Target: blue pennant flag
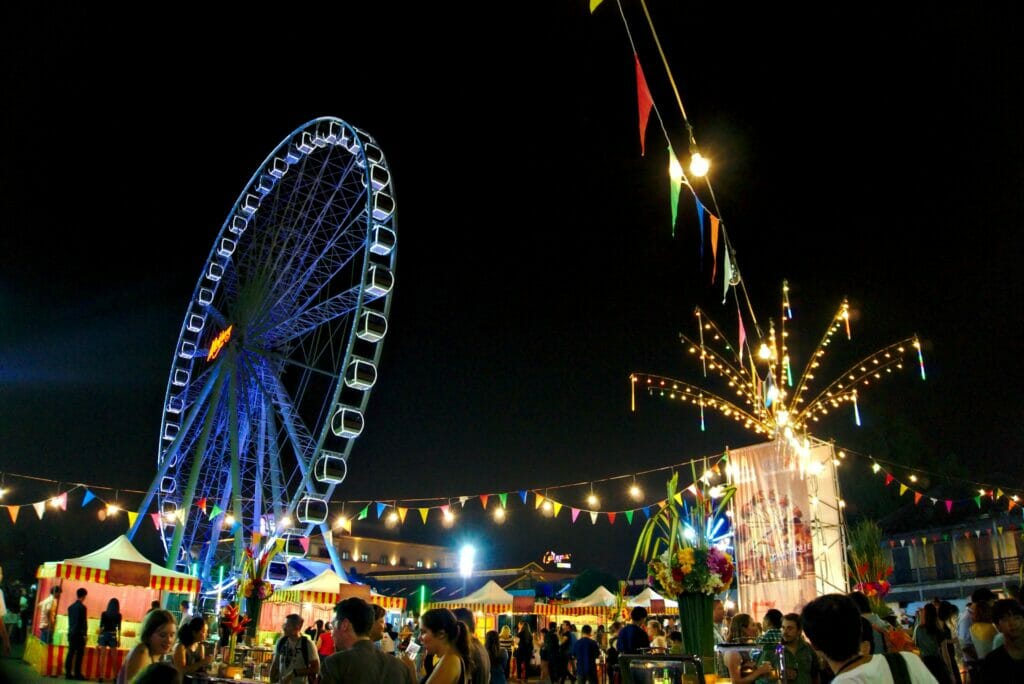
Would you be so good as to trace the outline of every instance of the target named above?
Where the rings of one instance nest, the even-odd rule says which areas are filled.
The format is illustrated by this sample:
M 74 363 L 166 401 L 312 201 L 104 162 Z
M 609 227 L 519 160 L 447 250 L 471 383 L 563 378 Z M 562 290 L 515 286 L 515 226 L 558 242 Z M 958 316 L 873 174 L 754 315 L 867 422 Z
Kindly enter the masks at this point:
M 378 502 L 376 505 L 378 519 L 382 516 L 383 511 L 387 508 L 387 504 Z
M 86 489 L 81 506 L 84 507 L 92 500 L 97 497 L 88 489 Z
M 519 494 L 522 500 L 523 504 L 526 504 L 528 493 L 526 490 L 521 490 L 520 489 Z

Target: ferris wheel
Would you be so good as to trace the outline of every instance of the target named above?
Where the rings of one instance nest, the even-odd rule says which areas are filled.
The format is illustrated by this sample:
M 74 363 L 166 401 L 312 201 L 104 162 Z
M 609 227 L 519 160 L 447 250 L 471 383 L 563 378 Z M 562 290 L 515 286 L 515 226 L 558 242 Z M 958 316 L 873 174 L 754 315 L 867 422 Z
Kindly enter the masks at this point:
M 264 540 L 306 537 L 317 526 L 327 533 L 328 499 L 346 474 L 349 455 L 363 428 L 365 410 L 374 384 L 388 321 L 396 255 L 395 204 L 390 175 L 383 153 L 371 136 L 337 118 L 325 117 L 301 125 L 273 150 L 246 185 L 217 235 L 187 307 L 171 363 L 160 428 L 156 475 L 129 535 L 134 535 L 156 497 L 160 531 L 170 568 L 188 568 L 208 582 L 216 565 L 238 568 L 255 531 Z M 325 544 L 337 572 L 343 572 L 332 544 Z

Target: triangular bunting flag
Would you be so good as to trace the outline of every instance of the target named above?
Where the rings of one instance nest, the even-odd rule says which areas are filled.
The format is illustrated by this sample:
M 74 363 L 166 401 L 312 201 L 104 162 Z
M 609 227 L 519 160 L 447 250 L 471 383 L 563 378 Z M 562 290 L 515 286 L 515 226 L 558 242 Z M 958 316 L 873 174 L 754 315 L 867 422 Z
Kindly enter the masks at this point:
M 634 511 L 633 510 L 629 510 L 625 512 L 625 514 L 628 524 L 632 525 Z
M 232 534 L 239 534 L 242 529 L 242 525 L 241 521 L 237 521 L 232 525 L 231 530 Z
M 589 511 L 590 516 L 592 523 L 596 525 L 597 520 L 599 513 L 595 511 Z
M 652 506 L 649 506 L 642 509 L 645 515 L 645 518 L 648 519 L 650 518 L 650 514 Z
M 916 547 L 916 538 L 911 538 L 910 541 L 912 546 Z
M 418 510 L 421 516 L 424 525 L 425 523 L 426 525 L 428 514 L 429 508 L 419 508 Z
M 557 502 L 553 502 L 553 514 L 556 519 L 560 511 L 563 506 L 563 504 Z
M 947 513 L 950 513 L 953 504 L 952 500 L 945 500 L 945 506 L 947 510 Z
M 308 553 L 309 547 L 310 538 L 308 536 L 298 537 L 299 544 L 303 549 L 304 553 Z
M 637 96 L 639 115 L 639 128 L 641 147 L 641 156 L 645 155 L 645 134 L 651 111 L 653 107 L 653 99 L 649 90 L 638 56 L 634 53 L 635 68 L 637 87 Z
M 900 543 L 901 547 L 905 547 L 905 544 L 906 540 L 902 539 L 901 538 Z
M 519 493 L 520 496 L 523 504 L 525 505 L 527 500 L 528 492 L 525 490 L 520 490 Z
M 677 504 L 682 505 L 683 501 L 681 492 L 677 492 L 674 496 L 674 498 L 677 503 Z
M 1003 489 L 999 488 L 996 493 L 996 498 L 1002 498 L 1004 495 Z
M 891 540 L 890 538 L 889 543 L 890 548 L 894 548 L 895 546 L 895 540 Z
M 196 502 L 197 507 L 205 513 L 206 511 L 207 501 L 206 497 L 202 497 Z
M 711 281 L 712 285 L 714 283 L 717 266 L 717 252 L 718 242 L 719 220 L 713 213 L 709 212 L 710 234 L 712 254 L 713 254 L 713 261 Z
M 482 504 L 482 509 L 486 510 L 488 502 L 489 495 L 485 494 L 479 496 Z
M 590 12 L 593 13 L 603 0 L 590 0 L 589 4 L 590 8 Z
M 915 505 L 918 504 L 921 499 L 923 495 L 919 492 L 915 492 L 914 495 L 914 499 Z
M 397 511 L 399 516 L 400 522 L 404 524 L 405 518 L 408 511 L 408 507 L 397 507 Z
M 41 501 L 43 502 L 39 502 L 32 504 L 32 505 L 39 519 L 42 520 L 44 515 L 45 509 L 45 501 Z
M 908 486 L 904 484 L 901 483 L 899 489 L 900 493 L 900 497 L 901 496 L 906 493 L 907 489 L 908 491 Z
M 443 505 L 440 507 L 443 516 L 447 516 L 448 515 L 450 506 L 448 505 Z
M 933 497 L 929 497 L 931 502 L 933 505 L 937 503 L 937 498 Z
M 580 510 L 576 508 L 572 507 L 571 508 L 571 520 L 574 524 L 575 523 L 580 512 Z
M 379 519 L 382 515 L 383 511 L 389 506 L 385 503 L 378 502 L 376 505 L 376 513 Z
M 362 520 L 368 517 L 369 503 L 359 513 L 357 516 L 357 520 Z
M 459 499 L 460 505 L 464 508 L 465 504 L 468 500 L 469 496 L 460 496 Z
M 743 324 L 742 315 L 738 310 L 738 345 L 739 349 L 738 353 L 740 362 L 742 364 L 746 338 L 745 328 Z
M 63 492 L 57 499 L 57 506 L 63 511 L 67 511 L 67 492 Z
M 84 507 L 92 500 L 97 497 L 88 489 L 86 489 L 81 506 Z
M 681 188 L 681 180 L 673 178 L 670 172 L 670 192 L 671 214 L 671 234 L 674 238 L 677 217 L 678 213 L 678 206 Z M 669 152 L 670 160 L 675 164 L 679 164 L 670 145 Z
M 922 546 L 925 546 L 927 543 L 927 537 L 923 537 L 921 538 L 922 544 Z
M 979 509 L 981 508 L 981 495 L 977 495 L 979 496 L 974 497 L 974 500 Z
M 502 508 L 507 508 L 507 493 L 501 493 L 498 495 Z
M 885 480 L 885 484 L 886 486 L 890 485 L 893 480 L 894 480 L 894 476 L 890 473 L 886 473 Z
M 215 503 L 210 510 L 208 515 L 210 519 L 216 518 L 220 514 L 224 511 Z
M 155 512 L 150 515 L 151 519 L 153 523 L 155 529 L 159 531 L 161 526 L 160 521 L 160 513 Z
M 722 303 L 725 304 L 727 297 L 729 287 L 733 278 L 733 271 L 730 253 L 729 252 L 728 247 L 726 247 L 723 262 L 723 298 Z
M 539 508 L 543 502 L 545 498 L 544 496 L 536 492 L 535 497 L 535 509 Z
M 664 509 L 664 507 L 668 504 L 667 500 L 662 500 L 657 503 L 659 509 Z
M 126 513 L 128 520 L 129 528 L 134 527 L 135 522 L 138 516 L 138 512 L 128 511 Z
M 704 225 L 704 213 L 705 213 L 703 204 L 698 199 L 696 202 L 697 207 L 699 234 L 699 264 L 703 266 Z
M 17 518 L 20 510 L 20 506 L 16 505 L 9 505 L 5 507 L 8 509 L 11 518 L 12 524 L 16 523 Z
M 1010 499 L 1008 503 L 1008 511 L 1013 509 L 1012 508 L 1017 504 L 1014 500 Z
M 609 519 L 609 523 L 613 525 L 616 517 L 616 512 L 608 512 L 607 514 Z

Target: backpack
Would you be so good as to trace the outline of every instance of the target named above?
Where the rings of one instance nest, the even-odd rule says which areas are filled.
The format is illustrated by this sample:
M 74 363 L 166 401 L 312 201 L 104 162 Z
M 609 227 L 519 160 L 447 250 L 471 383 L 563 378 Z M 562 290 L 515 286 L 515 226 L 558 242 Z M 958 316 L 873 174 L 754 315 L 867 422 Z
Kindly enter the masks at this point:
M 312 643 L 306 634 L 300 634 L 299 637 L 302 645 L 304 661 L 307 666 L 311 663 L 311 659 Z M 281 656 L 281 652 L 285 639 L 278 640 L 276 647 L 276 654 Z

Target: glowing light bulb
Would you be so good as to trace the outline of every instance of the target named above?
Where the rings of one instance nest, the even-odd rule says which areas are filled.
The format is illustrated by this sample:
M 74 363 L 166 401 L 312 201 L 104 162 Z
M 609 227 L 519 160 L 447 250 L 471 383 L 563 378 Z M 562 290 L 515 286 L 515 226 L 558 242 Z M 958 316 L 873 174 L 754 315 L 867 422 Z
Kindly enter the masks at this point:
M 348 524 L 348 518 L 345 516 L 339 516 L 335 522 L 335 526 L 340 527 L 346 527 Z
M 703 177 L 708 173 L 710 165 L 710 160 L 702 156 L 699 152 L 695 151 L 691 156 L 690 166 L 690 170 L 693 175 L 697 177 Z
M 599 506 L 599 500 L 597 496 L 592 492 L 587 496 L 587 502 L 589 506 L 595 508 Z
M 640 500 L 643 495 L 642 489 L 635 483 L 630 487 L 629 492 L 630 496 L 635 500 Z
M 877 463 L 872 464 L 872 469 L 874 473 L 878 473 L 881 469 L 881 466 Z
M 291 518 L 288 516 L 283 516 L 279 524 L 279 528 L 286 528 L 291 526 L 292 524 Z
M 759 348 L 758 353 L 759 358 L 763 360 L 767 360 L 771 358 L 771 351 L 767 343 L 762 342 Z
M 506 513 L 504 508 L 499 507 L 495 509 L 493 516 L 496 523 L 502 524 L 506 519 Z

